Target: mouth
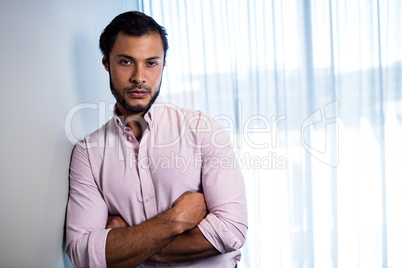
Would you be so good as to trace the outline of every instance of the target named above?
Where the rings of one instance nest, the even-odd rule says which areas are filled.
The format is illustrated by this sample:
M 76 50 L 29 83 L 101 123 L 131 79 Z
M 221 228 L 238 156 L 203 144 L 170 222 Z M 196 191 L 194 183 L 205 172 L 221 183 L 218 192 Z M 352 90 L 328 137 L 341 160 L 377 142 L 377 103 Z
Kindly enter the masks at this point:
M 149 93 L 147 92 L 149 91 L 143 90 L 134 90 L 126 92 L 129 97 L 135 99 L 141 99 L 147 97 Z

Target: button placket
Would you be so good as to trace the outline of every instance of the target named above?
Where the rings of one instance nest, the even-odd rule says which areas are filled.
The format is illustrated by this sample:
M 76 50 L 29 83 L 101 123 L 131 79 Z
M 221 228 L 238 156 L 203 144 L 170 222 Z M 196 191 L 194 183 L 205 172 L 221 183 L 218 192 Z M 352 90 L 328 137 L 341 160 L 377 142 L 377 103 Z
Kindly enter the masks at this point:
M 147 151 L 147 144 L 140 144 L 139 152 L 138 157 L 139 161 L 138 166 L 138 173 L 140 181 L 142 198 L 144 201 L 144 209 L 147 220 L 157 215 L 157 204 L 152 200 L 155 200 L 155 191 L 151 175 L 148 156 Z

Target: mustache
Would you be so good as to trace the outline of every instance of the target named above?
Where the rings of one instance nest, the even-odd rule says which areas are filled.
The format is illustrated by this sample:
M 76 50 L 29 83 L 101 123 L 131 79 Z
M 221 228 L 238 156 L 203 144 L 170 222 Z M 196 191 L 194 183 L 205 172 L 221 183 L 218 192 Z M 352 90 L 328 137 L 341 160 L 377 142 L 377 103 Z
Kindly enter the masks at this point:
M 132 85 L 134 86 L 124 88 L 124 92 L 130 92 L 134 90 L 145 90 L 149 92 L 151 92 L 152 89 L 151 88 L 146 86 L 142 84 L 135 84 L 137 85 Z

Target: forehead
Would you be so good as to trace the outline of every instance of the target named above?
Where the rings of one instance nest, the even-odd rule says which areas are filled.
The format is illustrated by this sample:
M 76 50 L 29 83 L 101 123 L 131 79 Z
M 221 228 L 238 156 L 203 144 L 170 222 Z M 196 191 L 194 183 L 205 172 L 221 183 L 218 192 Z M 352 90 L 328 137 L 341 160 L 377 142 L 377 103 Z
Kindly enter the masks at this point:
M 117 36 L 113 46 L 110 53 L 112 55 L 125 54 L 130 55 L 134 57 L 139 57 L 142 55 L 145 57 L 154 56 L 163 57 L 164 51 L 162 41 L 160 35 L 156 33 L 152 33 L 140 36 L 131 36 L 120 32 Z

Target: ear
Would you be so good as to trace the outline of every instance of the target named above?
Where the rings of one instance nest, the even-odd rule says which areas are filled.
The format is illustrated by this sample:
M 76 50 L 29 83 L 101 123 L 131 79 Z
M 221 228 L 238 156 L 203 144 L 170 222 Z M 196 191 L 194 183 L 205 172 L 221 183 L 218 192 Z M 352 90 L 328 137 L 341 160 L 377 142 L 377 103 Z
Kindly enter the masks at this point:
M 106 71 L 109 71 L 109 64 L 106 58 L 106 57 L 105 53 L 102 59 L 102 63 Z

